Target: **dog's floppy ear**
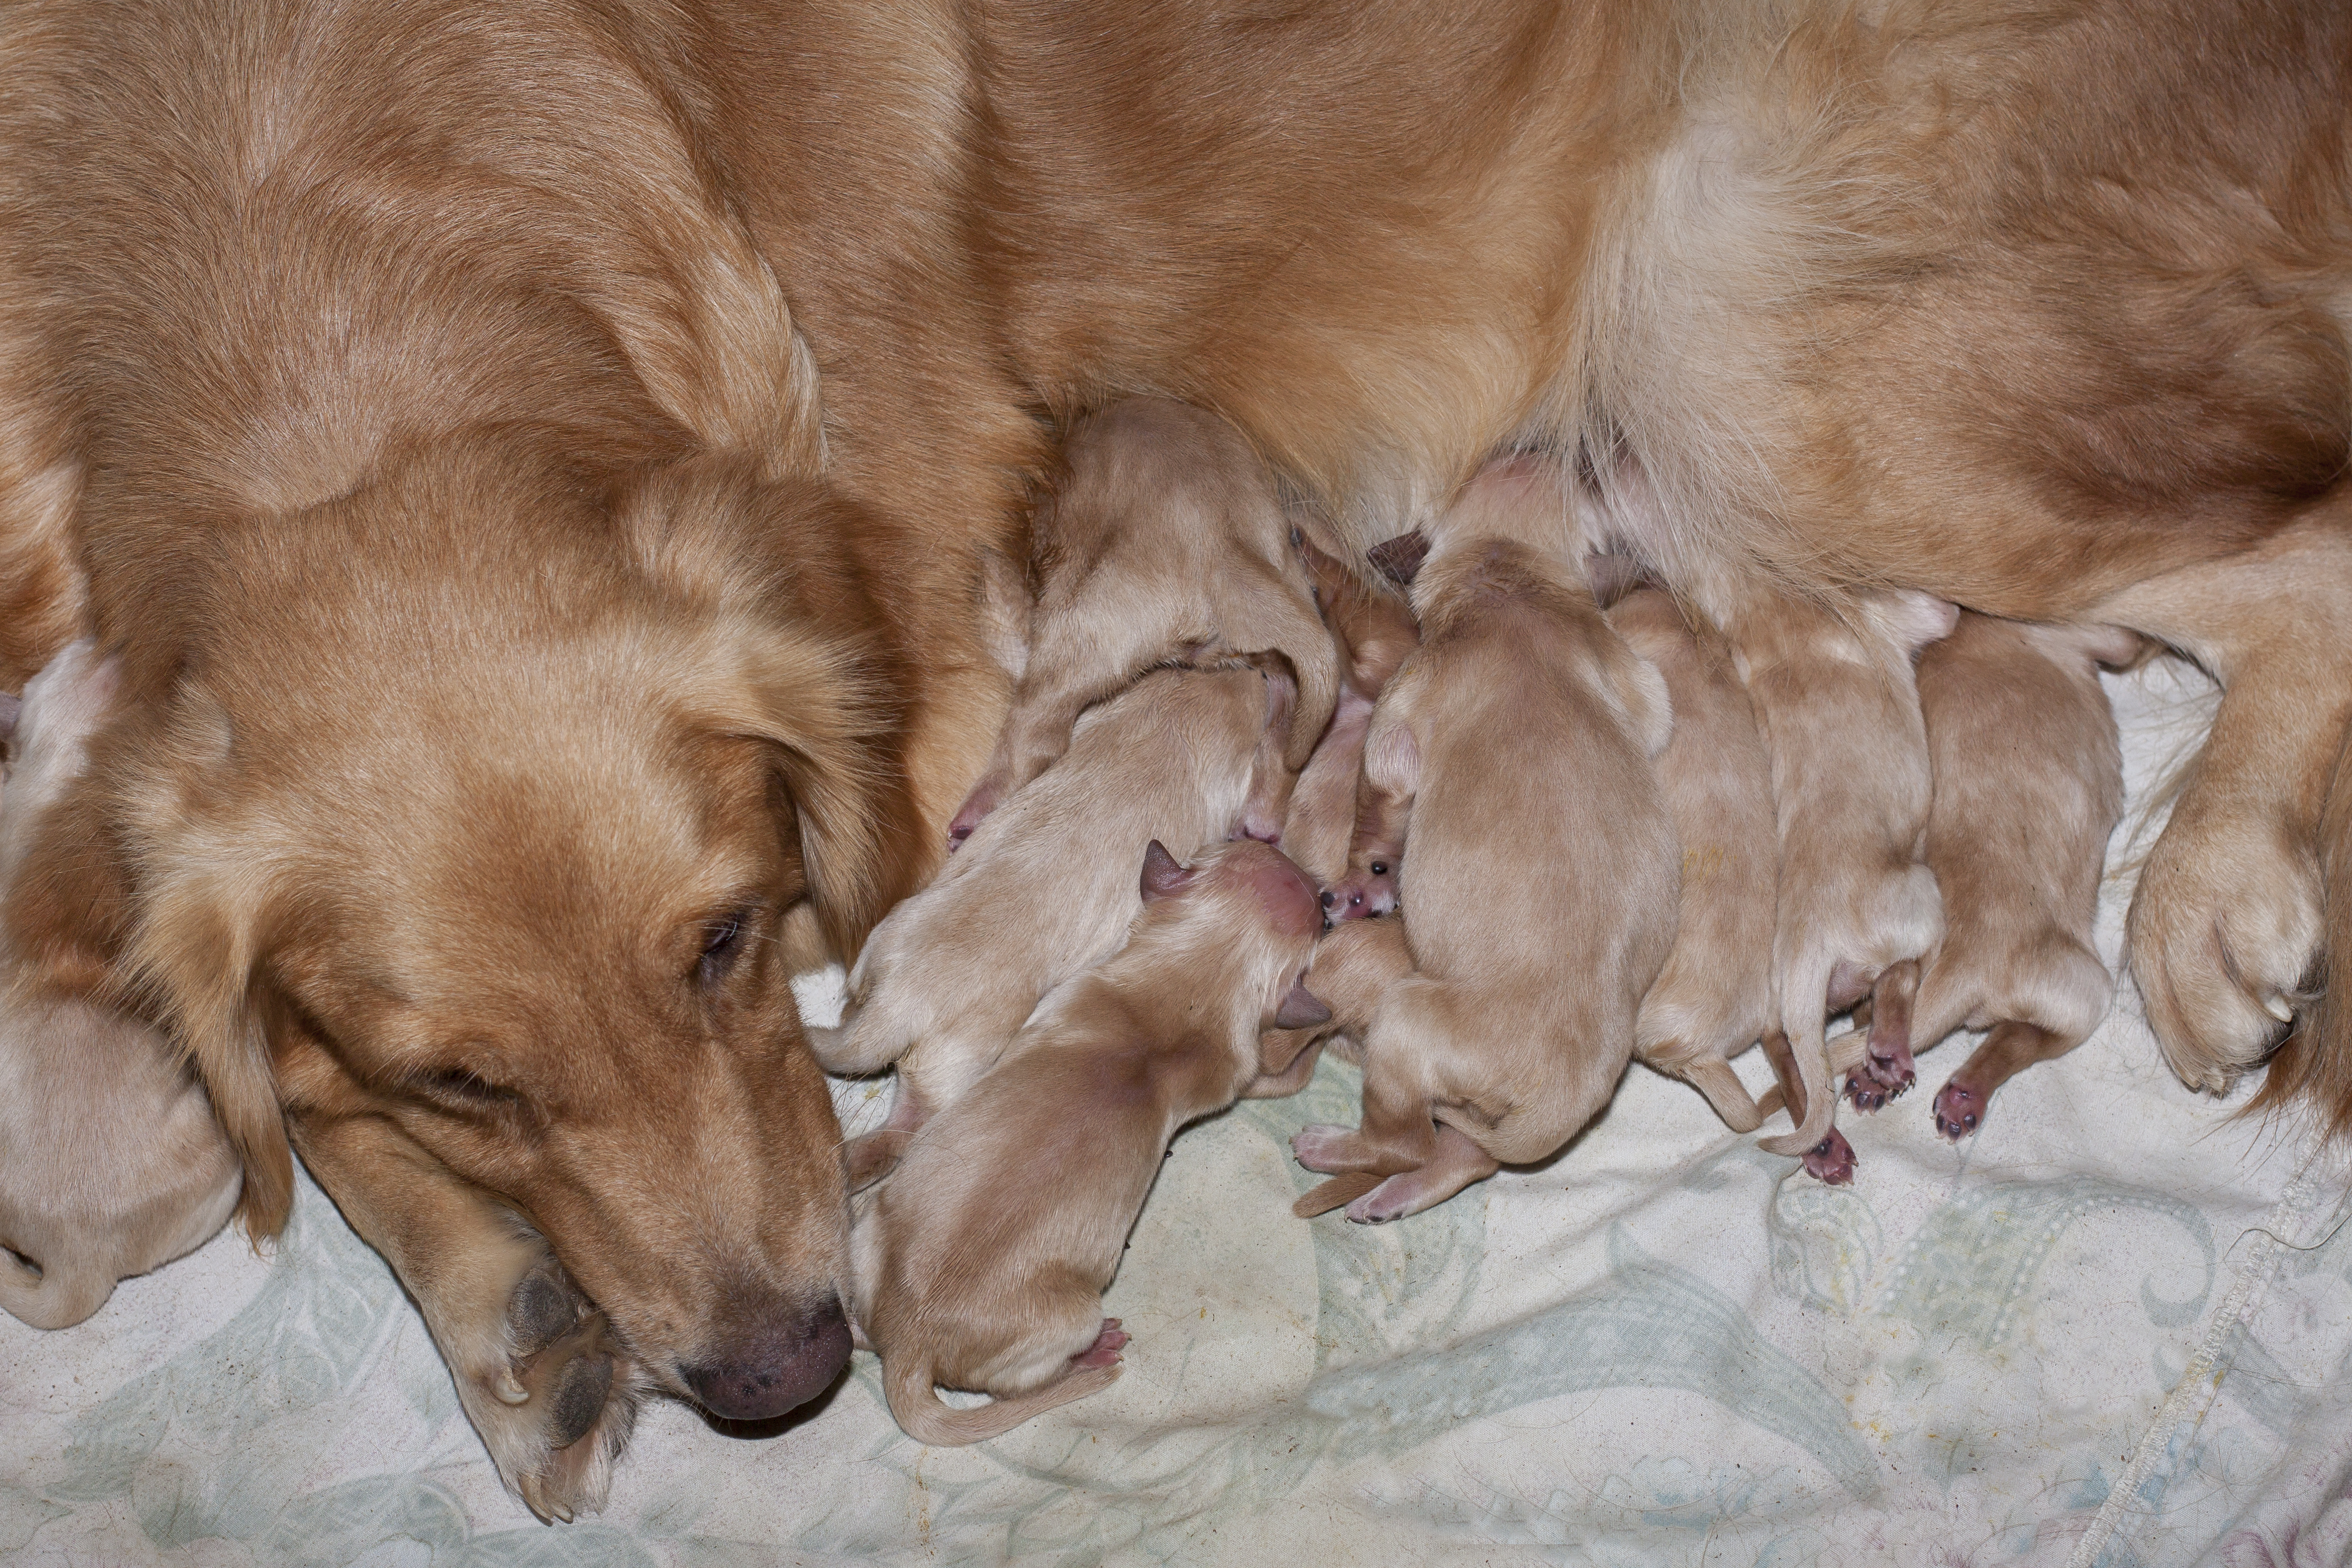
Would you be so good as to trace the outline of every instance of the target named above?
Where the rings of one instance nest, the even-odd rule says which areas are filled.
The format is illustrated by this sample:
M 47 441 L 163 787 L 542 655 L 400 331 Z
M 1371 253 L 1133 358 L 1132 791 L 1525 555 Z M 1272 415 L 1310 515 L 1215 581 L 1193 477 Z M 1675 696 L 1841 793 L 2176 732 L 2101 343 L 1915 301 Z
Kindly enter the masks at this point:
M 848 551 L 864 521 L 814 483 L 763 479 L 746 458 L 721 454 L 675 464 L 646 477 L 618 501 L 617 517 L 641 571 L 693 609 L 707 665 L 677 694 L 686 710 L 717 731 L 762 742 L 772 749 L 819 927 L 833 952 L 845 963 L 854 961 L 868 931 L 928 870 L 926 848 L 904 763 L 903 679 L 889 632 Z
M 245 1174 L 237 1215 L 256 1242 L 284 1228 L 293 1196 L 292 1158 L 276 1080 L 267 1018 L 260 1005 L 260 965 L 268 907 L 280 880 L 265 850 L 268 837 L 234 812 L 193 811 L 182 779 L 215 780 L 227 755 L 229 719 L 209 697 L 191 690 L 184 694 L 170 731 L 153 751 L 172 763 L 126 791 L 123 838 L 140 870 L 138 905 L 123 944 L 121 969 L 142 1010 L 162 1021 L 194 1066 Z
M 1291 988 L 1279 1004 L 1274 1018 L 1275 1026 L 1283 1030 L 1317 1026 L 1329 1022 L 1334 1015 L 1328 1005 L 1307 991 L 1303 973 L 1294 979 Z
M 1159 840 L 1153 838 L 1147 847 L 1139 880 L 1141 899 L 1147 904 L 1180 894 L 1193 879 L 1198 871 L 1181 866 Z

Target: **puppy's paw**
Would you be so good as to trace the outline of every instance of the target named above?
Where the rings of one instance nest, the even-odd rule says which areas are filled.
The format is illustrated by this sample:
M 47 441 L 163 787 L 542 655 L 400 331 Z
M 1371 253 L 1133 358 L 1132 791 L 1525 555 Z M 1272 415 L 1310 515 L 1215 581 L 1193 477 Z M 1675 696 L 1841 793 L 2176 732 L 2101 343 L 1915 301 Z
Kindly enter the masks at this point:
M 1106 1318 L 1093 1345 L 1070 1358 L 1069 1364 L 1072 1369 L 1103 1368 L 1117 1365 L 1121 1358 L 1120 1353 L 1131 1338 L 1121 1328 L 1121 1320 Z
M 1978 1131 L 1988 1107 L 1988 1099 L 1956 1078 L 1938 1092 L 1931 1107 L 1937 1131 L 1956 1142 Z
M 1843 1133 L 1833 1130 L 1822 1142 L 1801 1157 L 1802 1168 L 1826 1184 L 1834 1185 L 1845 1184 L 1853 1179 L 1858 1162 L 1853 1151 Z
M 2260 1062 L 2285 1034 L 2322 942 L 2322 891 L 2315 856 L 2280 826 L 2249 813 L 2202 812 L 2192 786 L 2143 868 L 2128 918 L 2130 964 L 2152 1027 L 2174 1072 L 2191 1088 L 2222 1093 L 2238 1073 Z
M 568 1521 L 603 1507 L 614 1462 L 625 1444 L 647 1380 L 619 1346 L 604 1314 L 578 1290 L 562 1267 L 542 1247 L 526 1241 L 517 1247 L 517 1268 L 492 1321 L 468 1334 L 439 1334 L 464 1406 L 507 1484 L 541 1521 Z

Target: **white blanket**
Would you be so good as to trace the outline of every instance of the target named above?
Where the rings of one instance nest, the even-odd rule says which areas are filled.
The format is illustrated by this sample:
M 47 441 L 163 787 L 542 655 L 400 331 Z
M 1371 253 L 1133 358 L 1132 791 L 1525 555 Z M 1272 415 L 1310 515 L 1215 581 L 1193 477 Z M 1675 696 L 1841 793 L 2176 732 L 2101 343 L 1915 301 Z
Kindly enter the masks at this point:
M 2185 1091 L 2165 1069 L 2126 983 L 2094 1040 L 2002 1089 L 1979 1135 L 1956 1148 L 1935 1133 L 1927 1101 L 1970 1047 L 1957 1038 L 1922 1058 L 1920 1088 L 1877 1116 L 1841 1116 L 1862 1163 L 1854 1186 L 1831 1190 L 1723 1130 L 1693 1090 L 1634 1068 L 1606 1118 L 1545 1169 L 1499 1177 L 1423 1215 L 1377 1229 L 1292 1219 L 1287 1203 L 1309 1184 L 1283 1142 L 1300 1122 L 1353 1121 L 1353 1073 L 1329 1062 L 1298 1100 L 1247 1104 L 1181 1137 L 1105 1307 L 1133 1332 L 1125 1377 L 1108 1392 L 971 1450 L 924 1450 L 896 1432 L 866 1354 L 822 1408 L 772 1439 L 722 1436 L 677 1404 L 649 1410 L 601 1519 L 543 1528 L 501 1489 L 416 1316 L 384 1268 L 307 1183 L 286 1238 L 257 1258 L 235 1233 L 118 1293 L 91 1321 L 47 1335 L 0 1318 L 0 1559 L 25 1564 L 647 1563 L 698 1568 L 787 1563 L 1842 1564 L 2341 1564 L 2352 1557 L 2352 1234 L 2345 1230 L 2352 1158 Z M 2197 678 L 2166 666 L 2113 683 L 2139 797 L 2207 703 Z M 878 1111 L 870 1086 L 842 1085 L 849 1121 Z M 2112 961 L 2127 888 L 2116 878 L 2105 916 Z

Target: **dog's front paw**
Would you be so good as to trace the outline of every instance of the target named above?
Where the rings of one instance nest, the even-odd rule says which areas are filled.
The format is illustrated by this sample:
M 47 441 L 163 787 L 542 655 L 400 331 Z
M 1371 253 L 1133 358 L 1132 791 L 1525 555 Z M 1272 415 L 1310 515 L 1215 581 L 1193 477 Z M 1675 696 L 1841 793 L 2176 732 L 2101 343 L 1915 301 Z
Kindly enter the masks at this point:
M 2279 825 L 2250 813 L 2201 810 L 2193 788 L 2162 835 L 2141 873 L 2129 914 L 2130 966 L 2145 1003 L 2147 1016 L 2174 1071 L 2190 1087 L 2221 1093 L 2238 1073 L 2260 1062 L 2284 1034 L 2321 943 L 2321 884 L 2315 855 Z
M 472 1332 L 440 1333 L 463 1405 L 508 1486 L 543 1521 L 568 1521 L 604 1506 L 614 1462 L 626 1443 L 647 1380 L 619 1345 L 603 1312 L 583 1295 L 544 1247 L 525 1240 L 514 1251 L 511 1269 L 483 1269 L 478 1304 L 488 1310 Z

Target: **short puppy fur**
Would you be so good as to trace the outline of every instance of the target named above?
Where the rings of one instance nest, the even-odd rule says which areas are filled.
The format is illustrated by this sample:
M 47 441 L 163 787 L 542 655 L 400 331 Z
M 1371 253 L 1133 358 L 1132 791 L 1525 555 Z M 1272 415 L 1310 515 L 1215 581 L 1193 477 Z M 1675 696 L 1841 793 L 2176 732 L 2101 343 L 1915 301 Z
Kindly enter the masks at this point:
M 37 966 L 19 963 L 0 935 L 0 1307 L 37 1328 L 59 1329 L 86 1320 L 108 1300 L 118 1279 L 145 1272 L 193 1250 L 222 1227 L 239 1199 L 240 1168 L 203 1089 L 164 1035 L 100 996 L 42 985 Z M 0 706 L 0 738 L 8 741 L 7 781 L 0 800 L 0 899 L 10 885 L 45 811 L 85 767 L 87 742 L 111 711 L 119 679 L 116 665 L 86 638 L 64 647 L 16 700 Z
M 1404 658 L 1419 644 L 1419 630 L 1408 606 L 1393 595 L 1367 586 L 1343 563 L 1303 533 L 1298 547 L 1314 580 L 1316 602 L 1338 644 L 1341 660 L 1339 694 L 1330 721 L 1297 781 L 1283 826 L 1281 847 L 1321 888 L 1328 889 L 1344 875 L 1354 826 L 1357 789 L 1364 743 L 1375 705 Z
M 1247 668 L 1159 670 L 1078 721 L 1067 753 L 991 816 L 926 889 L 898 905 L 874 931 L 850 977 L 851 1017 L 837 1037 L 813 1042 L 821 1063 L 835 1073 L 866 1074 L 897 1064 L 898 1097 L 886 1126 L 846 1145 L 853 1190 L 878 1177 L 928 1116 L 953 1103 L 990 1068 L 1048 990 L 1118 950 L 1134 912 L 1134 863 L 1149 841 L 1196 844 L 1249 831 L 1273 837 L 1286 810 L 1291 777 L 1283 759 L 1296 699 L 1287 674 Z
M 1771 950 L 1776 921 L 1780 853 L 1769 756 L 1727 643 L 1711 629 L 1695 629 L 1670 595 L 1643 587 L 1618 601 L 1609 613 L 1610 624 L 1635 652 L 1659 668 L 1673 704 L 1675 733 L 1655 761 L 1661 789 L 1682 847 L 1679 912 L 1673 949 L 1636 1017 L 1634 1055 L 1655 1070 L 1683 1079 L 1698 1088 L 1727 1126 L 1740 1133 L 1755 1131 L 1764 1115 L 1727 1064 L 1773 1027 Z
M 2133 663 L 2145 647 L 2138 636 L 2116 628 L 2032 625 L 1963 612 L 1953 634 L 1924 650 L 1916 677 L 1936 784 L 1925 852 L 1941 891 L 1946 930 L 1924 959 L 1892 966 L 1875 985 L 1864 1030 L 1833 1044 L 1833 1064 L 1850 1070 L 1848 1091 L 1859 1107 L 1874 1110 L 1914 1079 L 1913 1056 L 1962 1027 L 1992 1032 L 1935 1098 L 1937 1128 L 1956 1142 L 1979 1129 L 1994 1090 L 2022 1068 L 2074 1049 L 2097 1026 L 2111 1002 L 2114 980 L 2097 954 L 2094 934 L 2106 844 L 2124 805 L 2119 738 L 2097 668 Z
M 1119 691 L 1155 664 L 1275 651 L 1289 661 L 1300 694 L 1285 742 L 1285 761 L 1296 772 L 1331 718 L 1339 681 L 1336 651 L 1316 612 L 1307 570 L 1270 474 L 1240 434 L 1217 416 L 1164 398 L 1134 398 L 1077 421 L 1066 441 L 1066 477 L 1036 520 L 1034 563 L 1037 580 L 1026 649 L 1005 723 L 987 768 L 950 824 L 950 846 L 960 845 L 986 816 L 1062 754 L 1083 710 Z
M 1650 762 L 1671 733 L 1671 707 L 1662 678 L 1607 626 L 1580 574 L 1530 543 L 1561 505 L 1557 478 L 1548 467 L 1517 458 L 1485 468 L 1436 525 L 1412 592 L 1424 638 L 1382 696 L 1368 741 L 1348 897 L 1392 873 L 1415 971 L 1386 987 L 1363 1040 L 1363 1115 L 1360 1128 L 1307 1127 L 1292 1142 L 1302 1165 L 1350 1178 L 1310 1192 L 1298 1212 L 1314 1212 L 1349 1194 L 1349 1218 L 1378 1222 L 1421 1211 L 1509 1163 L 1538 1161 L 1563 1146 L 1605 1103 L 1631 1058 L 1636 1011 L 1666 959 L 1675 928 L 1679 848 Z
M 1302 983 L 1322 921 L 1314 887 L 1277 849 L 1248 840 L 1216 845 L 1181 867 L 1155 839 L 1143 854 L 1142 904 L 1126 947 L 1049 995 L 997 1067 L 915 1136 L 896 1172 L 876 1192 L 852 1233 L 863 1329 L 883 1358 L 885 1390 L 894 1416 L 912 1437 L 940 1447 L 976 1442 L 1111 1383 L 1126 1337 L 1100 1302 L 1172 1135 L 1185 1123 L 1229 1105 L 1256 1075 L 1262 1031 L 1313 1026 L 1329 1017 Z M 937 1398 L 936 1384 L 995 1394 L 987 1406 L 955 1411 Z
M 1773 1152 L 1801 1156 L 1813 1174 L 1833 1184 L 1852 1179 L 1852 1149 L 1833 1127 L 1835 1101 L 1826 1048 L 1826 1017 L 1855 1005 L 1886 967 L 1927 952 L 1943 932 L 1936 880 L 1922 860 L 1932 784 L 1913 667 L 1917 651 L 1950 631 L 1956 613 L 1948 604 L 1913 593 L 1865 593 L 1832 604 L 1764 593 L 1743 601 L 1726 625 L 1770 757 L 1781 858 L 1773 951 L 1776 1008 L 1786 1044 L 1766 1038 L 1797 1129 L 1761 1144 Z

